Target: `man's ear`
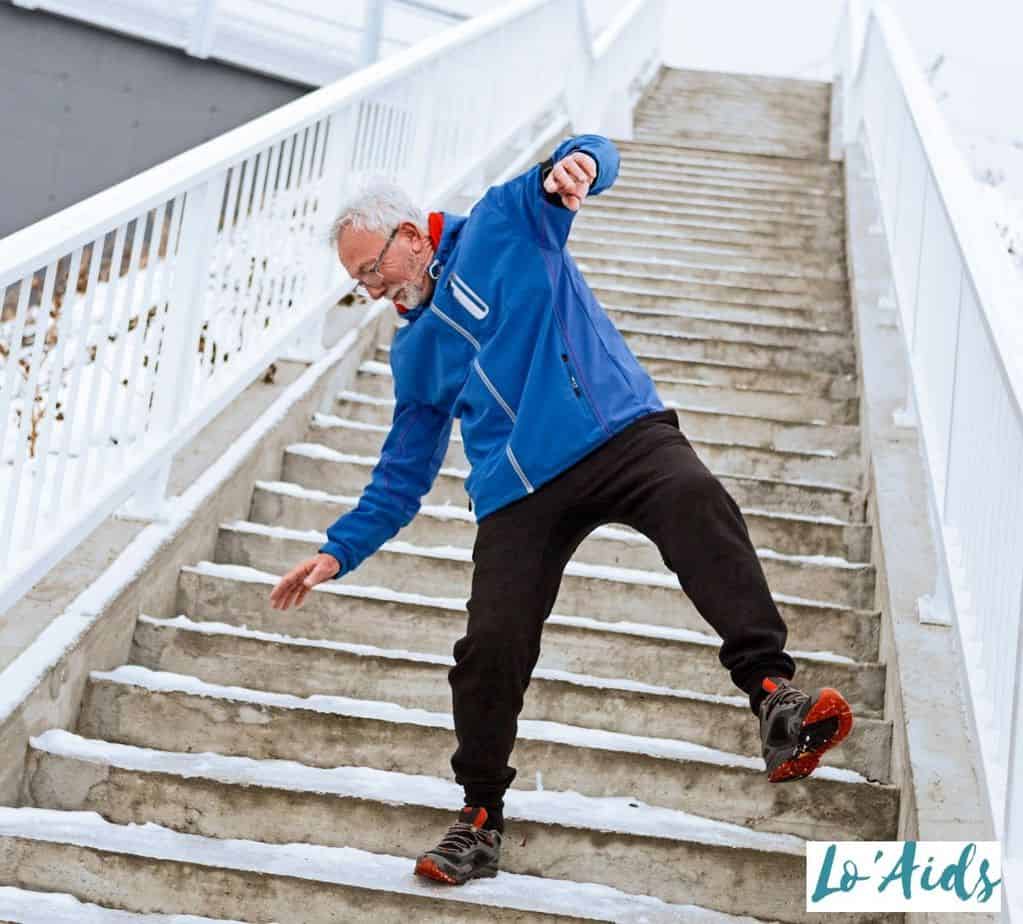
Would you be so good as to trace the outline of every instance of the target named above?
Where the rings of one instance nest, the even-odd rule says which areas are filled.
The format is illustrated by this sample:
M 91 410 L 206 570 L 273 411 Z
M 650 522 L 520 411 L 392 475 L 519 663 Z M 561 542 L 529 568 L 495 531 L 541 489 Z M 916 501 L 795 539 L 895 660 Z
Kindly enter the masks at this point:
M 425 246 L 425 241 L 429 237 L 414 222 L 406 221 L 399 226 L 399 235 L 406 233 L 412 232 L 413 235 L 411 243 L 412 252 L 418 254 Z

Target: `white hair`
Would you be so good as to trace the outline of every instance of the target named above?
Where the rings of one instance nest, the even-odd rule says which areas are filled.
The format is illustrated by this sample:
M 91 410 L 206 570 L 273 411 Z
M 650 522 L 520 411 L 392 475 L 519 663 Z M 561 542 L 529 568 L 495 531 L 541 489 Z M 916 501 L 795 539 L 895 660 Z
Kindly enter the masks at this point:
M 401 187 L 382 177 L 371 181 L 349 200 L 342 208 L 331 228 L 330 243 L 336 248 L 344 228 L 350 227 L 354 230 L 365 230 L 387 234 L 403 222 L 408 221 L 421 228 L 426 226 L 426 215 L 410 198 Z

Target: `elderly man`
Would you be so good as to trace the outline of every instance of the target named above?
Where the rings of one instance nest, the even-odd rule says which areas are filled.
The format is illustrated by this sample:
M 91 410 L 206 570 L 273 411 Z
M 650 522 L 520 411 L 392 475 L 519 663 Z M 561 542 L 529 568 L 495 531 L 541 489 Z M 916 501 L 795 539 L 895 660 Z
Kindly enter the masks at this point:
M 509 764 L 525 690 L 539 655 L 542 627 L 555 602 L 564 568 L 583 539 L 599 525 L 616 521 L 649 536 L 701 614 L 723 639 L 718 657 L 758 718 L 770 782 L 803 778 L 814 771 L 823 753 L 844 739 L 853 723 L 849 706 L 838 692 L 827 687 L 810 696 L 790 685 L 796 666 L 784 649 L 788 632 L 772 598 L 738 505 L 694 453 L 672 409 L 665 409 L 652 382 L 594 296 L 566 248 L 573 219 L 588 195 L 599 195 L 616 181 L 620 156 L 610 139 L 587 133 L 561 142 L 551 158 L 507 183 L 491 187 L 467 216 L 435 211 L 425 217 L 397 188 L 386 184 L 367 190 L 344 209 L 334 228 L 339 260 L 372 298 L 389 298 L 407 323 L 395 333 L 390 355 L 396 401 L 392 426 L 358 506 L 332 524 L 320 552 L 285 575 L 271 593 L 272 606 L 285 610 L 323 581 L 349 573 L 414 518 L 442 463 L 456 417 L 471 469 L 465 485 L 477 522 L 466 634 L 456 644 L 450 678 L 457 748 L 450 763 L 465 792 L 465 808 L 438 845 L 418 858 L 416 873 L 451 884 L 497 873 L 503 826 L 503 796 L 517 773 Z

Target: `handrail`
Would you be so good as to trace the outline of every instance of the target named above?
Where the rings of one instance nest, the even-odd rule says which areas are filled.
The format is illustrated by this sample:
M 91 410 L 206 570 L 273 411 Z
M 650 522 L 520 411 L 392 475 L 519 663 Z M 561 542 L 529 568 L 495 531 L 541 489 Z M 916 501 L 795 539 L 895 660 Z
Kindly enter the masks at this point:
M 912 376 L 906 411 L 918 422 L 927 475 L 929 512 L 938 548 L 936 584 L 932 596 L 918 604 L 929 621 L 949 621 L 955 628 L 962 660 L 958 670 L 978 744 L 984 789 L 993 827 L 1003 846 L 1003 868 L 1023 872 L 1023 493 L 1023 319 L 1010 298 L 1008 260 L 993 228 L 982 222 L 970 173 L 946 126 L 897 19 L 883 2 L 875 2 L 867 14 L 861 47 L 857 45 L 851 24 L 858 2 L 846 4 L 836 45 L 836 73 L 842 77 L 845 144 L 853 143 L 862 131 L 879 198 L 893 277 L 893 301 Z M 1023 921 L 1023 887 L 1009 874 L 1002 877 L 1013 920 Z
M 407 51 L 316 91 L 0 240 L 0 343 L 9 357 L 0 356 L 0 613 L 5 611 L 73 546 L 128 499 L 138 516 L 160 515 L 173 455 L 278 356 L 317 355 L 324 313 L 352 288 L 327 244 L 327 232 L 340 202 L 372 173 L 397 181 L 423 205 L 434 206 L 457 192 L 476 192 L 489 171 L 517 160 L 555 126 L 598 132 L 605 114 L 604 98 L 622 98 L 657 56 L 663 0 L 635 0 L 616 24 L 615 41 L 595 59 L 582 0 L 517 0 L 496 11 L 470 20 Z

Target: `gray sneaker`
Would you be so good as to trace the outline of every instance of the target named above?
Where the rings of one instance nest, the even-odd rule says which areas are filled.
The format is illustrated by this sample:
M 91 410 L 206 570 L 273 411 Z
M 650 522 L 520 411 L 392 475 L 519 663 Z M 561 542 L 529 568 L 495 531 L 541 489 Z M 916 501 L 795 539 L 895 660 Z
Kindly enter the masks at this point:
M 853 719 L 850 706 L 837 690 L 827 687 L 817 690 L 812 697 L 794 687 L 786 678 L 763 678 L 762 687 L 768 694 L 759 706 L 760 728 L 764 758 L 770 782 L 783 782 L 801 779 L 809 775 L 816 769 L 823 754 L 843 740 L 851 730 Z
M 433 880 L 450 884 L 460 885 L 473 878 L 495 877 L 498 872 L 502 834 L 496 830 L 483 828 L 488 816 L 485 808 L 466 806 L 459 813 L 458 820 L 450 828 L 437 846 L 421 855 L 416 861 L 415 874 Z

